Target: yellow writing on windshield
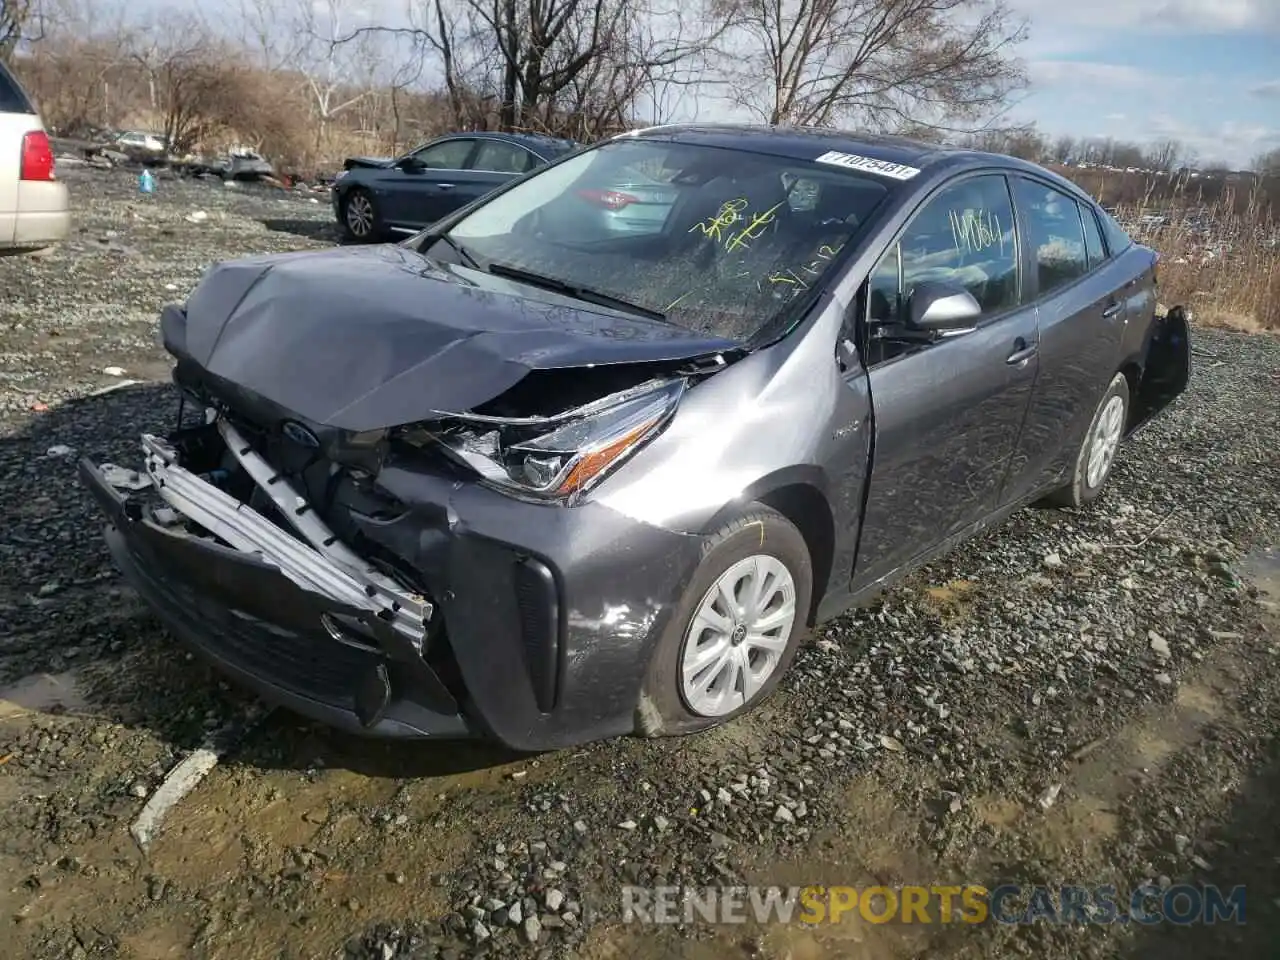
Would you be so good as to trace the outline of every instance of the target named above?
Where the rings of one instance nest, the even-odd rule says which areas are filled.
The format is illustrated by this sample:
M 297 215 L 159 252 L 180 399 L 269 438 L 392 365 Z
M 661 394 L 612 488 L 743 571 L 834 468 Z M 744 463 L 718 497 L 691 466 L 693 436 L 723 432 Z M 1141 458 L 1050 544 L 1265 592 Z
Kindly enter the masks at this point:
M 960 253 L 976 253 L 999 245 L 1001 255 L 1004 251 L 1004 236 L 998 217 L 994 212 L 977 209 L 967 209 L 962 211 L 952 210 L 949 214 L 949 220 L 956 248 Z
M 720 243 L 724 240 L 722 231 L 730 229 L 737 223 L 745 218 L 743 212 L 748 205 L 748 200 L 744 198 L 736 198 L 723 203 L 715 215 L 707 220 L 695 224 L 688 232 L 699 231 Z
M 832 246 L 825 244 L 820 246 L 814 259 L 807 264 L 802 270 L 814 276 L 818 276 L 824 268 L 824 264 L 830 261 L 839 251 L 842 245 Z
M 809 289 L 807 284 L 794 270 L 786 269 L 788 270 L 776 271 L 770 274 L 767 279 L 770 284 L 783 284 L 797 287 L 801 290 Z
M 818 249 L 813 258 L 798 270 L 792 269 L 775 270 L 767 276 L 767 282 L 772 285 L 782 284 L 800 291 L 809 289 L 809 279 L 804 276 L 819 277 L 826 264 L 838 254 L 843 245 L 839 244 L 835 245 L 823 244 Z
M 765 228 L 776 219 L 776 211 L 787 201 L 782 201 L 762 213 L 755 214 L 752 218 L 750 224 L 730 239 L 726 245 L 726 250 L 731 251 L 749 248 L 749 241 L 756 239 Z

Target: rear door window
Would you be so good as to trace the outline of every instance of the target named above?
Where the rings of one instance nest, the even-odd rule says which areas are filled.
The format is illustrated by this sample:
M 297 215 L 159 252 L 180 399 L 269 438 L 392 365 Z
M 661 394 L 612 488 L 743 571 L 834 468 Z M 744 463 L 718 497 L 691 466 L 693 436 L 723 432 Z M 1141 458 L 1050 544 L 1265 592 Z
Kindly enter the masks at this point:
M 471 165 L 472 169 L 479 171 L 519 174 L 530 170 L 536 164 L 532 154 L 519 145 L 495 140 L 481 140 L 474 160 Z
M 1037 293 L 1042 296 L 1083 276 L 1088 270 L 1084 231 L 1077 202 L 1073 197 L 1043 183 L 1018 177 L 1014 181 L 1014 196 L 1026 226 L 1027 243 L 1038 278 Z
M 0 62 L 0 112 L 11 113 L 34 114 L 35 110 L 29 99 L 16 80 Z

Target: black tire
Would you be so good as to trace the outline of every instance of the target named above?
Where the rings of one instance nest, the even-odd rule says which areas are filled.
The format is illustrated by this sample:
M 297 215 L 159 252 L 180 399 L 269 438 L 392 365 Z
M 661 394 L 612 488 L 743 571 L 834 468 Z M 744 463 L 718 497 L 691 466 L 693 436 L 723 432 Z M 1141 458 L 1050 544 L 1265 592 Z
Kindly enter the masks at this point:
M 805 540 L 795 526 L 778 512 L 762 504 L 754 502 L 743 513 L 703 540 L 701 561 L 652 654 L 637 710 L 636 732 L 647 737 L 683 735 L 717 726 L 759 706 L 772 694 L 794 659 L 795 653 L 807 632 L 813 587 L 812 564 Z M 794 582 L 795 615 L 786 644 L 777 664 L 753 697 L 730 712 L 709 717 L 693 712 L 685 702 L 680 677 L 682 660 L 693 616 L 718 579 L 735 564 L 754 555 L 767 555 L 783 563 Z
M 377 206 L 371 194 L 363 188 L 357 187 L 347 191 L 341 202 L 341 226 L 345 239 L 355 243 L 377 242 L 383 237 L 384 229 Z
M 1130 391 L 1127 377 L 1122 373 L 1117 373 L 1099 402 L 1078 450 L 1069 482 L 1043 499 L 1047 505 L 1063 507 L 1080 507 L 1098 497 L 1104 487 L 1114 465 L 1114 451 L 1100 474 L 1091 484 L 1088 477 L 1090 457 L 1094 439 L 1104 414 L 1112 404 L 1114 398 L 1119 398 L 1122 405 L 1120 413 L 1121 435 L 1128 420 L 1130 403 Z

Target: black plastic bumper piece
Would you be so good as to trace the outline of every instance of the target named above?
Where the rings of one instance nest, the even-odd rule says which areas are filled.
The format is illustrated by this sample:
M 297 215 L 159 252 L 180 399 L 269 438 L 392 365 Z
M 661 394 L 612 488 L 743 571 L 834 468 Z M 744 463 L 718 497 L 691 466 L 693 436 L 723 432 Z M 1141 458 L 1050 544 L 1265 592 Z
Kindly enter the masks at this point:
M 382 653 L 337 641 L 325 626 L 325 618 L 363 618 L 364 613 L 297 586 L 272 565 L 216 543 L 164 528 L 149 519 L 138 503 L 109 485 L 96 465 L 85 459 L 79 465 L 80 478 L 110 519 L 105 538 L 114 559 L 131 584 L 157 612 L 176 637 L 224 673 L 264 699 L 316 720 L 354 734 L 401 738 L 462 737 L 475 735 L 446 686 L 408 644 Z

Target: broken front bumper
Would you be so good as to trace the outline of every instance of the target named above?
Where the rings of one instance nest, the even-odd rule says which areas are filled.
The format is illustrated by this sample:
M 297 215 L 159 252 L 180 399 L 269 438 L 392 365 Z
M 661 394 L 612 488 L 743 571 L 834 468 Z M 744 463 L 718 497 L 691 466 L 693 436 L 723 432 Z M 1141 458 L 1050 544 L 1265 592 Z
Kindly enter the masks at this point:
M 642 678 L 650 651 L 698 558 L 699 538 L 647 526 L 592 503 L 571 508 L 531 505 L 455 479 L 387 470 L 384 482 L 408 509 L 399 518 L 355 518 L 364 536 L 420 571 L 432 596 L 412 594 L 341 544 L 298 493 L 227 424 L 217 424 L 227 447 L 294 530 L 287 530 L 181 466 L 166 441 L 144 437 L 146 476 L 125 472 L 125 481 L 87 460 L 80 463 L 81 479 L 109 515 L 108 544 L 117 564 L 178 637 L 263 698 L 352 733 L 402 737 L 490 736 L 518 749 L 549 749 L 632 731 Z M 196 535 L 173 522 L 173 510 L 219 538 Z M 167 504 L 155 509 L 130 489 L 151 487 Z
M 455 698 L 421 658 L 403 630 L 377 614 L 365 591 L 357 590 L 355 577 L 296 540 L 251 510 L 228 508 L 227 495 L 163 458 L 163 446 L 148 437 L 148 469 L 152 484 L 163 482 L 169 504 L 181 503 L 239 546 L 234 549 L 159 523 L 154 512 L 109 482 L 104 470 L 87 460 L 80 461 L 80 478 L 108 515 L 107 544 L 119 568 L 180 639 L 263 698 L 347 731 L 389 736 L 462 736 L 470 732 Z M 395 689 L 411 694 L 392 699 Z

